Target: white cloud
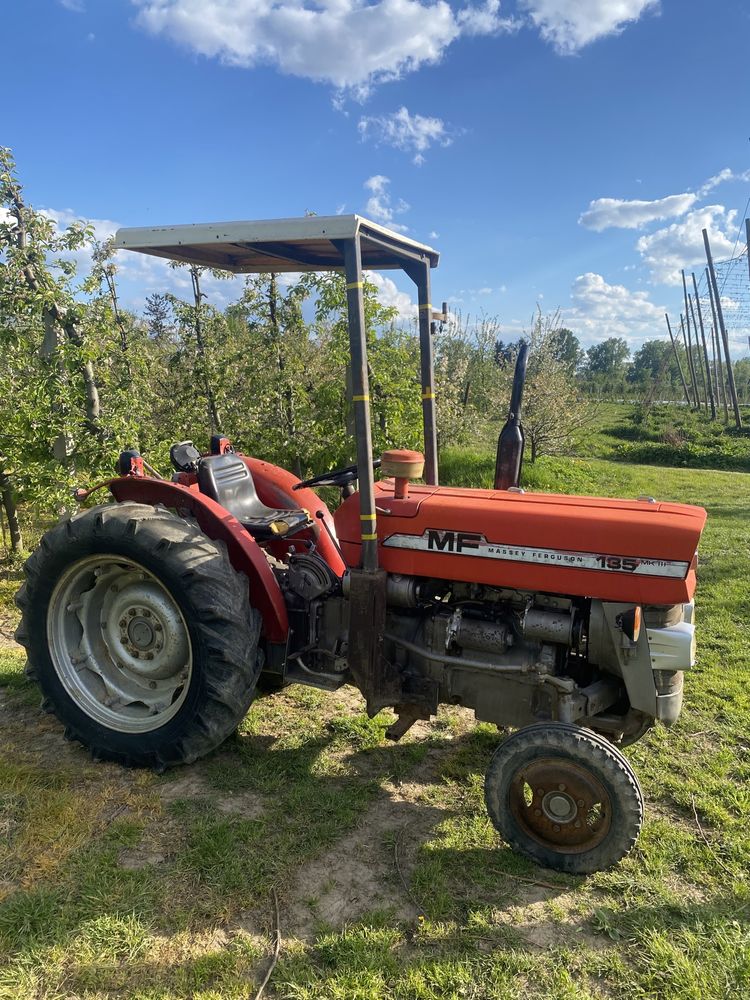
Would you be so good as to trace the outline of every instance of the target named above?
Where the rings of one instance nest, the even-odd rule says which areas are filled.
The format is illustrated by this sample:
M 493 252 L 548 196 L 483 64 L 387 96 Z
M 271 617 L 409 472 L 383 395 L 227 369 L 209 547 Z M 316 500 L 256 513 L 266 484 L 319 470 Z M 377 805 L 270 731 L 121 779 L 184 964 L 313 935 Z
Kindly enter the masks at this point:
M 402 151 L 414 153 L 413 162 L 420 166 L 424 161 L 424 153 L 434 144 L 449 146 L 453 140 L 449 129 L 441 118 L 412 114 L 403 106 L 393 113 L 379 116 L 364 116 L 359 120 L 358 129 L 363 139 L 373 139 L 378 145 L 385 144 Z
M 59 3 L 66 9 L 75 13 L 83 13 L 85 10 L 85 4 L 84 0 L 59 0 Z
M 97 240 L 105 240 L 114 235 L 119 224 L 111 220 L 87 218 L 76 213 L 71 209 L 60 209 L 40 208 L 39 212 L 54 222 L 59 230 L 63 230 L 75 222 L 79 222 L 92 227 Z
M 305 0 L 283 0 L 275 4 L 260 0 L 132 0 L 139 8 L 137 24 L 156 35 L 164 35 L 206 57 L 218 58 L 229 65 L 249 67 L 261 64 L 275 65 L 284 73 L 331 83 L 340 88 L 362 88 L 439 61 L 445 49 L 461 34 L 461 26 L 447 0 L 427 2 L 420 0 L 319 0 L 315 5 Z
M 567 55 L 572 54 L 588 44 L 605 36 L 620 33 L 628 24 L 639 19 L 645 12 L 658 10 L 658 0 L 521 0 L 521 6 L 527 10 L 532 21 L 539 31 L 543 39 L 551 43 L 560 54 Z
M 717 186 L 728 181 L 743 182 L 750 181 L 750 170 L 737 174 L 729 168 L 724 168 L 720 172 L 708 179 L 694 192 L 684 192 L 653 200 L 626 200 L 611 198 L 601 198 L 591 201 L 587 210 L 578 219 L 580 225 L 598 232 L 614 227 L 629 229 L 639 229 L 652 222 L 684 215 Z
M 717 174 L 705 181 L 698 191 L 698 197 L 703 198 L 711 191 L 720 184 L 728 181 L 743 182 L 750 181 L 750 169 L 741 173 L 736 173 L 729 168 L 724 168 Z
M 610 198 L 600 198 L 591 202 L 588 209 L 579 217 L 579 224 L 589 229 L 599 232 L 611 227 L 636 229 L 654 221 L 682 215 L 694 205 L 698 196 L 693 193 L 681 193 L 650 201 L 644 200 L 625 200 Z
M 525 19 L 501 16 L 501 0 L 482 0 L 471 4 L 460 0 L 402 0 L 254 0 L 130 0 L 138 9 L 137 24 L 154 35 L 163 35 L 201 55 L 237 66 L 275 65 L 281 72 L 331 84 L 341 89 L 364 93 L 374 84 L 397 77 L 440 61 L 446 49 L 460 37 L 485 36 L 518 30 Z M 601 35 L 618 31 L 657 0 L 519 0 L 532 21 L 561 52 L 573 51 Z M 335 103 L 341 110 L 341 97 Z
M 520 27 L 520 22 L 510 18 L 504 18 L 500 16 L 500 0 L 485 0 L 484 6 L 467 7 L 457 13 L 456 19 L 462 30 L 462 34 L 471 35 L 486 35 L 513 31 Z
M 577 276 L 571 288 L 572 307 L 561 312 L 566 324 L 588 342 L 600 341 L 612 336 L 623 337 L 630 342 L 636 342 L 645 338 L 661 336 L 664 322 L 664 307 L 653 304 L 647 292 L 631 290 L 622 285 L 609 284 L 602 275 L 590 272 Z
M 11 226 L 15 226 L 16 222 L 15 217 L 4 207 L 0 204 L 0 224 L 3 224 Z
M 701 230 L 707 229 L 713 255 L 717 260 L 731 256 L 734 244 L 733 230 L 736 224 L 736 211 L 727 209 L 720 204 L 699 208 L 687 214 L 683 220 L 640 237 L 636 244 L 636 248 L 644 261 L 649 267 L 654 281 L 673 285 L 681 283 L 680 270 L 705 265 L 705 252 Z
M 391 278 L 376 271 L 365 271 L 366 279 L 377 287 L 379 300 L 383 305 L 396 308 L 398 312 L 398 318 L 402 320 L 414 319 L 417 315 L 417 306 L 413 299 L 406 293 L 400 290 Z
M 365 209 L 366 215 L 373 220 L 397 232 L 406 232 L 408 227 L 395 221 L 395 216 L 405 213 L 411 207 L 401 199 L 394 205 L 391 201 L 391 196 L 388 190 L 390 179 L 383 175 L 373 175 L 364 182 L 364 186 L 370 193 Z

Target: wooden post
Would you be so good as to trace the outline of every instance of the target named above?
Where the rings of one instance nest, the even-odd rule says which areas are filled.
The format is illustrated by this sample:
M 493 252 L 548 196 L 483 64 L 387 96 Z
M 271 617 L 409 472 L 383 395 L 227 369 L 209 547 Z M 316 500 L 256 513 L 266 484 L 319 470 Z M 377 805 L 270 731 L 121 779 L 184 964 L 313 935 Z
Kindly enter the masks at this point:
M 685 274 L 684 268 L 681 272 L 682 278 L 684 296 L 685 312 L 685 325 L 690 353 L 690 358 L 694 388 L 697 406 L 699 408 L 704 401 L 701 400 L 697 381 L 695 358 L 692 352 L 692 338 L 690 324 L 690 314 Z M 696 332 L 696 352 L 697 354 L 698 341 Z M 707 410 L 707 402 L 705 404 Z
M 697 310 L 704 357 L 708 392 L 712 420 L 716 420 L 716 407 L 712 382 L 711 377 L 711 370 L 709 360 L 701 307 L 698 294 L 697 284 L 694 273 L 692 273 L 692 279 L 694 291 L 694 299 Z M 695 317 L 693 314 L 693 322 L 695 326 Z M 693 308 L 691 299 L 691 310 Z
M 706 268 L 705 273 L 709 294 L 709 298 L 712 314 L 713 323 L 712 330 L 716 340 L 717 359 L 718 367 L 718 379 L 721 391 L 721 398 L 724 410 L 725 423 L 729 423 L 729 417 L 727 392 L 721 353 L 721 346 L 712 287 L 708 268 Z
M 737 428 L 742 428 L 742 419 L 737 396 L 727 334 L 713 260 L 711 252 L 707 229 L 703 229 L 702 231 L 710 278 L 713 289 L 715 306 L 724 349 L 727 368 L 727 377 L 732 403 Z
M 701 376 L 701 381 L 703 388 L 703 400 L 705 408 L 708 412 L 708 406 L 710 379 L 710 373 L 708 373 L 708 380 L 704 364 L 704 359 L 701 352 L 701 346 L 699 338 L 698 329 L 695 318 L 695 313 L 692 296 L 688 293 L 688 302 L 692 327 L 695 338 L 695 347 L 698 366 Z
M 680 325 L 687 357 L 693 395 L 693 407 L 699 408 L 699 403 L 693 361 L 685 327 L 685 317 L 680 313 Z
M 665 313 L 665 317 L 669 335 L 672 345 L 674 354 L 684 391 L 687 404 L 690 405 L 690 398 L 686 381 L 682 369 L 674 337 L 672 333 L 669 317 L 667 313 Z

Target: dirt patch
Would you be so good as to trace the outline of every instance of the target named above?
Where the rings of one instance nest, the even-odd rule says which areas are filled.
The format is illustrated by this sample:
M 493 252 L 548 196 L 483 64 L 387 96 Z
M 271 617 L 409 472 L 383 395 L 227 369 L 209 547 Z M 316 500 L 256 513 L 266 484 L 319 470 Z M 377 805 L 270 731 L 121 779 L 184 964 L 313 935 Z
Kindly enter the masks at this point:
M 418 803 L 434 774 L 441 750 L 433 749 L 410 775 L 411 781 L 397 785 L 388 782 L 353 830 L 320 856 L 303 866 L 282 899 L 282 920 L 285 936 L 311 941 L 324 925 L 337 928 L 357 920 L 366 913 L 378 910 L 389 911 L 396 919 L 415 920 L 420 910 L 405 888 L 402 877 L 408 887 L 419 845 L 445 816 L 444 810 Z
M 554 948 L 583 945 L 593 950 L 603 950 L 613 946 L 613 942 L 602 935 L 595 934 L 588 925 L 589 914 L 574 916 L 572 912 L 579 903 L 572 893 L 561 893 L 540 886 L 520 885 L 516 895 L 517 902 L 502 910 L 497 911 L 496 918 L 498 924 L 510 927 L 520 935 L 528 948 L 537 951 L 545 951 Z M 555 913 L 551 912 L 551 903 L 554 899 Z M 558 915 L 565 912 L 564 918 Z
M 137 848 L 121 851 L 118 858 L 118 866 L 126 870 L 140 870 L 152 866 L 160 864 L 167 860 L 167 855 L 157 851 L 148 851 Z
M 167 780 L 157 788 L 161 802 L 167 805 L 179 800 L 207 800 L 219 812 L 226 815 L 235 815 L 247 819 L 256 819 L 261 817 L 265 811 L 262 795 L 252 791 L 218 791 L 212 781 L 204 766 L 199 761 L 179 771 L 178 776 Z

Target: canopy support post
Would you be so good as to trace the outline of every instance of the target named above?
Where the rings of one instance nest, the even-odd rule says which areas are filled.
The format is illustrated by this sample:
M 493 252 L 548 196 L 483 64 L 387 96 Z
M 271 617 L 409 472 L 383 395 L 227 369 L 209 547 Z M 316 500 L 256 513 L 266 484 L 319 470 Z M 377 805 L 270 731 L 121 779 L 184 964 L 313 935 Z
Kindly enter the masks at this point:
M 404 269 L 416 284 L 418 293 L 418 316 L 420 351 L 420 365 L 425 457 L 424 479 L 428 485 L 438 485 L 437 430 L 436 432 L 434 365 L 432 335 L 432 314 L 430 272 L 430 264 L 428 260 L 404 264 Z
M 371 429 L 369 383 L 367 361 L 366 327 L 364 313 L 362 264 L 359 238 L 341 242 L 345 266 L 352 383 L 352 400 L 354 415 L 359 488 L 360 511 L 361 553 L 360 567 L 367 572 L 375 572 L 378 566 L 377 527 L 374 488 L 373 452 Z

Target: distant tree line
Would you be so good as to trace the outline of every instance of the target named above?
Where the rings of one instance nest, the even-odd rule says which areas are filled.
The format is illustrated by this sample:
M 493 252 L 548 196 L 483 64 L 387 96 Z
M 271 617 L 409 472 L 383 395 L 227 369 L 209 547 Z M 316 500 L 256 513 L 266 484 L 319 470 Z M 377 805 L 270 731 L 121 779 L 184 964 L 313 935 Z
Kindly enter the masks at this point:
M 550 333 L 553 355 L 574 373 L 583 391 L 587 396 L 605 399 L 625 398 L 637 400 L 647 396 L 678 402 L 685 400 L 679 368 L 689 380 L 687 353 L 681 344 L 676 345 L 679 365 L 669 340 L 654 339 L 645 341 L 632 355 L 627 340 L 621 337 L 610 337 L 584 350 L 575 334 L 564 326 Z M 742 358 L 734 363 L 733 368 L 740 403 L 750 403 L 750 358 Z M 505 342 L 498 340 L 496 347 L 496 357 L 501 364 L 516 354 L 519 342 Z

